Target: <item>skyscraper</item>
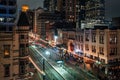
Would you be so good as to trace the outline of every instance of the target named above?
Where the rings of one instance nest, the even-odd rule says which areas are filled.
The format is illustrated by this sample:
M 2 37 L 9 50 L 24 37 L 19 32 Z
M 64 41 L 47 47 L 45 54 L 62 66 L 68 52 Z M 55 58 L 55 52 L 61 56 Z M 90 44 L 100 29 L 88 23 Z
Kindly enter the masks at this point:
M 65 10 L 66 14 L 66 20 L 71 22 L 76 21 L 76 12 L 75 14 L 76 10 L 76 0 L 66 0 L 65 2 L 66 6 L 65 4 L 66 8 L 66 12 Z
M 85 27 L 89 28 L 94 27 L 95 24 L 99 24 L 104 23 L 105 15 L 105 1 L 103 0 L 86 0 L 85 5 L 85 18 L 84 23 L 85 21 Z

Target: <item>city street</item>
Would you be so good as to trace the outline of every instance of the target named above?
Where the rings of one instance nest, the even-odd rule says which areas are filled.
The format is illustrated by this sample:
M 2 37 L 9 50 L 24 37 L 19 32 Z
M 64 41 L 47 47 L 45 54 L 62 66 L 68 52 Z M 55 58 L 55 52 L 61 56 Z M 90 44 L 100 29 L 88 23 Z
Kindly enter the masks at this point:
M 97 80 L 94 76 L 88 73 L 87 71 L 82 69 L 82 68 L 79 67 L 81 66 L 76 66 L 76 62 L 71 60 L 67 60 L 61 57 L 59 53 L 59 50 L 56 48 L 55 48 L 48 46 L 50 47 L 45 46 L 47 47 L 43 47 L 39 45 L 38 44 L 37 42 L 36 47 L 38 48 L 36 48 L 41 54 L 42 52 L 42 54 L 48 61 L 52 66 L 53 64 L 54 69 L 59 73 L 64 76 L 65 79 L 68 80 L 70 80 L 67 78 L 71 78 L 70 77 L 74 79 L 72 80 L 80 80 L 78 79 L 85 80 L 94 80 L 92 79 Z M 57 63 L 58 61 L 62 61 L 62 63 Z M 65 76 L 66 73 L 67 76 Z M 42 44 L 41 42 L 40 44 Z M 49 72 L 51 72 L 50 70 Z M 37 55 L 38 57 L 38 54 Z

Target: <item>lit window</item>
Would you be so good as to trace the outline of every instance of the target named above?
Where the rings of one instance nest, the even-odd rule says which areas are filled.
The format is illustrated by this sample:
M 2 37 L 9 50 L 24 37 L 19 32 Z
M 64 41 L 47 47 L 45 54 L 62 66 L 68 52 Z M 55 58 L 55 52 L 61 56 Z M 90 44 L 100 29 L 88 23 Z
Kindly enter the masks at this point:
M 5 50 L 4 54 L 6 55 L 4 56 L 8 56 L 9 54 L 8 50 Z
M 110 44 L 117 44 L 117 35 L 115 34 L 110 34 L 110 39 L 109 40 Z
M 9 58 L 10 56 L 10 45 L 4 45 L 4 56 L 5 58 Z
M 0 18 L 0 22 L 3 22 L 4 20 L 4 18 Z

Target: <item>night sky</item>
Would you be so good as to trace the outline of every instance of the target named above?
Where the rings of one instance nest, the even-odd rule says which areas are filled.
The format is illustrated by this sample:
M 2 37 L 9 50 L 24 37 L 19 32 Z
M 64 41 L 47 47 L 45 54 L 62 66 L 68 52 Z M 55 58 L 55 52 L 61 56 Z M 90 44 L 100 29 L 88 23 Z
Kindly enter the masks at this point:
M 120 0 L 106 0 L 106 6 L 105 4 L 106 13 L 105 11 L 106 19 L 111 19 L 112 17 L 116 17 L 120 16 Z M 25 4 L 30 5 L 28 6 L 32 9 L 40 7 L 43 7 L 43 1 L 45 0 L 18 0 L 18 7 L 19 9 L 22 4 Z
M 18 6 L 18 8 L 22 8 L 20 7 L 24 4 L 26 4 L 32 9 L 40 7 L 43 7 L 43 1 L 45 0 L 17 0 Z

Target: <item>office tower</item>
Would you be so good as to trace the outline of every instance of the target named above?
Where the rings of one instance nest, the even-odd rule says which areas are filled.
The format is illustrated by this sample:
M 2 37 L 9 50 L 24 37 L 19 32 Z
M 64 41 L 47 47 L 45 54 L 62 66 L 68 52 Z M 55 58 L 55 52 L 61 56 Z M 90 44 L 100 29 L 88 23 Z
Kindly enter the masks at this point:
M 81 27 L 81 21 L 85 20 L 85 2 L 87 1 L 83 0 L 65 0 L 65 17 L 66 21 L 73 22 L 75 22 L 76 26 L 75 28 L 77 29 Z
M 49 10 L 50 2 L 50 0 L 44 0 L 43 5 L 43 7 L 47 10 Z
M 104 23 L 105 13 L 105 1 L 103 0 L 87 0 L 85 3 L 85 21 L 82 23 L 85 23 L 85 27 L 89 28 L 94 27 L 95 24 L 99 24 Z
M 74 21 L 75 23 L 76 19 L 76 15 L 75 10 L 76 12 L 75 3 L 76 5 L 76 0 L 66 0 L 65 3 L 65 9 L 66 7 L 65 14 L 66 12 L 65 16 L 66 14 L 66 20 L 72 22 Z

